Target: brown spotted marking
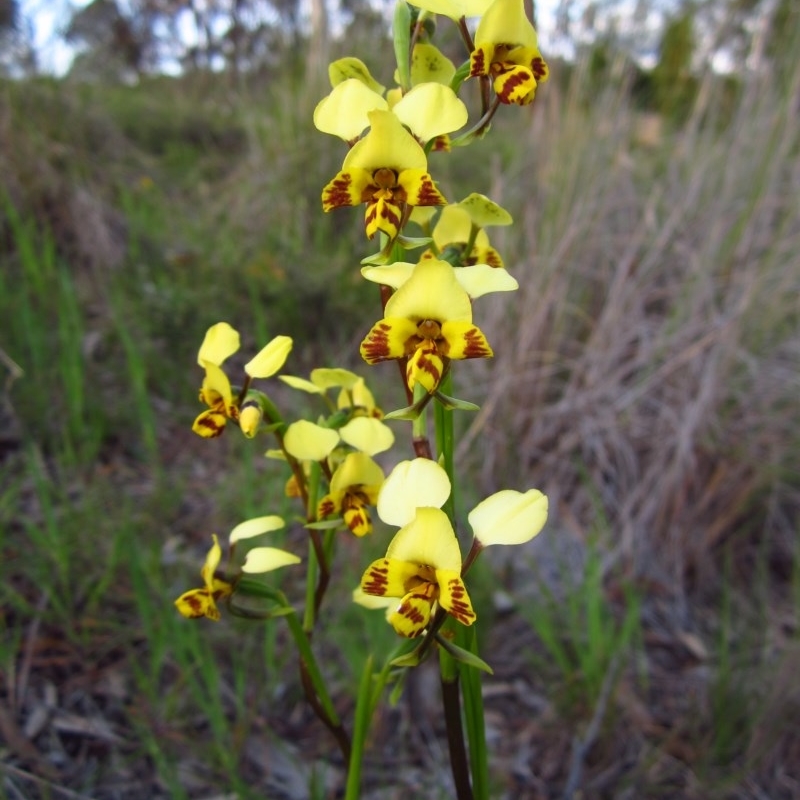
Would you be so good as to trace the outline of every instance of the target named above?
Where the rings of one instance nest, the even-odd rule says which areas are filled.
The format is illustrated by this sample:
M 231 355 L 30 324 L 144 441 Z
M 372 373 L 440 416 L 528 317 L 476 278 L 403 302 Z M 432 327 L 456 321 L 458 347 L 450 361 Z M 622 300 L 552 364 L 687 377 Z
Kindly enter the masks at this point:
M 502 91 L 497 94 L 502 103 L 509 104 L 518 103 L 524 96 L 524 95 L 516 100 L 511 99 L 516 89 L 521 85 L 528 81 L 528 77 L 523 70 L 515 72 L 505 79 L 502 85 Z M 526 95 L 530 92 L 525 92 Z
M 389 338 L 388 334 L 391 329 L 390 324 L 383 322 L 379 322 L 374 326 L 361 345 L 361 356 L 369 363 L 378 363 L 390 358 Z
M 389 572 L 388 563 L 385 559 L 372 564 L 368 570 L 364 580 L 362 578 L 362 589 L 367 594 L 378 596 L 384 596 L 388 585 L 388 574 Z
M 476 617 L 474 612 L 470 606 L 466 590 L 460 579 L 451 579 L 448 583 L 451 599 L 451 605 L 447 612 L 464 625 L 468 625 L 472 624 Z M 463 601 L 466 596 L 468 601 Z
M 546 81 L 549 75 L 549 69 L 545 61 L 540 57 L 535 57 L 531 63 L 531 69 L 537 82 L 541 82 Z
M 487 74 L 484 51 L 479 49 L 472 52 L 471 56 L 470 77 L 478 77 Z
M 323 210 L 327 212 L 335 208 L 352 205 L 349 188 L 352 183 L 352 176 L 348 173 L 340 173 L 337 177 L 332 180 L 325 188 L 323 196 Z
M 440 205 L 447 204 L 444 198 L 436 188 L 431 176 L 427 173 L 422 176 L 420 186 L 416 196 L 416 201 L 413 205 L 423 206 Z
M 466 341 L 466 345 L 464 351 L 464 359 L 492 357 L 493 352 L 486 342 L 480 330 L 476 327 L 472 327 L 463 335 Z

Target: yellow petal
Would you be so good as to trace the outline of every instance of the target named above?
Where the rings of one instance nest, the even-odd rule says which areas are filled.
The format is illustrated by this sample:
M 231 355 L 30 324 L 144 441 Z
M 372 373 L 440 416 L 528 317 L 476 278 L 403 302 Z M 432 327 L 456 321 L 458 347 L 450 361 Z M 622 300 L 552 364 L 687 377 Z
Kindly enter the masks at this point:
M 472 317 L 472 307 L 467 293 L 459 284 L 453 267 L 445 261 L 433 259 L 418 263 L 411 276 L 392 296 L 387 303 L 385 311 L 386 318 L 405 318 L 417 322 L 428 319 L 443 322 L 447 320 L 460 320 L 471 323 Z
M 206 588 L 198 588 L 187 591 L 175 600 L 175 605 L 180 614 L 187 618 L 196 618 L 205 617 L 215 621 L 219 620 L 220 614 L 215 602 L 214 598 Z
M 337 136 L 348 142 L 355 141 L 369 125 L 368 112 L 375 109 L 388 110 L 388 105 L 385 99 L 358 79 L 350 78 L 336 85 L 332 92 L 316 106 L 313 116 L 314 124 L 319 131 Z
M 540 532 L 546 523 L 548 512 L 548 498 L 535 488 L 523 493 L 513 490 L 503 490 L 492 495 L 481 502 L 469 513 L 468 518 L 476 539 L 485 547 L 494 544 L 519 544 L 529 541 Z
M 406 282 L 413 272 L 415 264 L 404 262 L 395 262 L 391 264 L 382 266 L 369 266 L 361 268 L 361 273 L 363 277 L 372 282 L 389 286 L 396 289 Z
M 352 591 L 352 598 L 354 602 L 366 608 L 374 610 L 385 609 L 396 606 L 397 602 L 396 598 L 386 597 L 382 597 L 366 594 L 360 586 Z
M 409 562 L 459 573 L 461 569 L 461 556 L 458 542 L 447 515 L 438 508 L 417 508 L 414 519 L 400 530 L 389 545 L 386 556 L 389 561 Z
M 460 243 L 465 244 L 469 241 L 472 227 L 472 220 L 467 210 L 460 207 L 460 204 L 446 206 L 442 209 L 439 219 L 434 227 L 433 234 L 434 243 L 440 251 L 450 244 Z
M 327 457 L 339 442 L 339 435 L 337 431 L 317 425 L 306 420 L 300 420 L 289 425 L 284 438 L 284 446 L 291 455 L 300 460 L 320 461 Z
M 512 291 L 518 289 L 519 285 L 515 278 L 502 268 L 493 267 L 487 264 L 474 264 L 476 265 L 456 269 L 456 275 L 459 283 L 465 290 L 471 299 L 475 299 L 489 293 Z
M 344 522 L 353 534 L 359 537 L 362 537 L 372 532 L 372 528 L 371 519 L 368 510 L 364 505 L 350 507 L 344 511 L 343 516 Z
M 403 597 L 396 610 L 389 617 L 389 622 L 399 635 L 409 638 L 415 638 L 421 635 L 429 623 L 432 607 L 432 599 L 425 594 L 409 593 Z
M 395 203 L 384 198 L 380 198 L 376 201 L 369 203 L 365 212 L 365 233 L 370 240 L 381 230 L 390 239 L 394 239 L 399 232 L 402 215 L 400 207 Z
M 250 574 L 270 572 L 288 565 L 299 564 L 301 559 L 295 555 L 287 551 L 272 547 L 257 547 L 249 551 L 246 555 L 244 564 L 242 566 L 242 571 Z
M 436 461 L 424 458 L 416 458 L 398 463 L 384 482 L 378 497 L 377 508 L 379 517 L 386 523 L 393 526 L 402 527 L 413 521 L 417 508 L 422 507 L 441 508 L 451 493 L 451 484 L 446 472 Z
M 364 170 L 370 174 L 381 168 L 389 168 L 398 173 L 410 169 L 416 169 L 424 172 L 427 168 L 427 159 L 421 146 L 405 128 L 395 114 L 390 111 L 375 110 L 368 113 L 371 128 L 368 134 L 351 148 L 343 163 L 342 172 L 357 170 Z
M 483 15 L 476 30 L 474 38 L 476 49 L 481 48 L 484 44 L 503 45 L 509 48 L 513 46 L 520 46 L 528 48 L 537 48 L 538 42 L 536 33 L 525 12 L 523 0 L 493 0 Z
M 429 43 L 418 42 L 413 49 L 410 69 L 412 86 L 429 82 L 433 82 L 449 86 L 455 72 L 455 65 L 433 45 Z
M 394 106 L 393 111 L 403 124 L 407 126 L 416 137 L 424 143 L 442 134 L 457 131 L 465 125 L 469 116 L 467 108 L 450 87 L 438 83 L 428 82 L 415 86 Z M 414 205 L 432 205 L 430 203 Z
M 219 436 L 223 433 L 227 420 L 226 414 L 211 410 L 206 410 L 197 416 L 192 426 L 193 432 L 204 438 L 215 438 Z
M 329 65 L 328 72 L 330 81 L 332 86 L 335 87 L 346 80 L 353 79 L 357 79 L 373 91 L 379 94 L 383 94 L 386 88 L 374 79 L 365 63 L 359 59 L 354 57 L 344 57 L 333 62 Z
M 253 438 L 258 432 L 264 414 L 256 401 L 248 401 L 242 405 L 239 415 L 239 425 L 244 435 L 248 438 Z
M 366 188 L 372 184 L 372 173 L 355 167 L 351 169 L 341 171 L 322 189 L 322 197 L 323 211 L 327 212 L 340 207 L 356 206 L 365 201 L 363 195 Z
M 401 598 L 407 593 L 406 584 L 417 576 L 420 567 L 416 563 L 387 558 L 375 560 L 365 571 L 361 580 L 361 588 L 367 595 Z
M 224 371 L 217 365 L 212 362 L 204 361 L 202 365 L 205 367 L 206 373 L 203 382 L 202 392 L 207 396 L 209 392 L 217 394 L 221 399 L 224 410 L 226 414 L 229 418 L 236 419 L 238 415 L 238 411 L 233 402 L 232 391 L 229 379 Z
M 483 194 L 477 193 L 472 193 L 455 205 L 467 213 L 474 224 L 482 228 L 493 226 L 504 226 L 512 224 L 513 220 L 509 212 Z
M 469 17 L 480 16 L 485 13 L 487 7 L 491 4 L 491 0 L 412 0 L 410 4 L 433 13 L 445 15 L 456 21 L 463 17 Z
M 406 366 L 406 377 L 409 388 L 413 390 L 416 384 L 420 383 L 428 393 L 434 392 L 438 386 L 444 373 L 444 362 L 435 342 L 427 341 L 418 347 L 410 357 Z
M 330 487 L 331 494 L 336 495 L 344 494 L 348 487 L 362 485 L 366 486 L 381 485 L 384 481 L 384 473 L 380 466 L 368 455 L 364 452 L 349 453 L 332 476 Z
M 372 365 L 390 359 L 400 358 L 407 354 L 407 343 L 416 337 L 417 331 L 416 321 L 399 317 L 387 317 L 377 322 L 361 343 L 360 352 L 363 359 Z
M 412 211 L 409 219 L 424 229 L 431 219 L 437 212 L 438 208 L 430 206 L 415 206 Z
M 240 337 L 238 332 L 225 322 L 220 322 L 210 327 L 207 331 L 205 337 L 198 353 L 198 363 L 201 367 L 206 362 L 219 366 L 231 355 L 240 349 Z
M 444 354 L 451 359 L 485 358 L 493 356 L 493 352 L 481 330 L 475 326 L 465 322 L 447 322 L 442 325 L 442 336 L 448 345 L 444 349 Z
M 472 624 L 476 618 L 468 593 L 461 577 L 460 578 L 460 568 L 458 572 L 442 570 L 436 570 L 436 576 L 439 587 L 439 602 L 442 607 L 459 622 L 468 626 Z
M 369 455 L 375 455 L 389 449 L 393 446 L 395 439 L 393 432 L 387 425 L 374 417 L 358 416 L 349 421 L 346 425 L 342 426 L 339 431 L 342 440 L 351 446 Z
M 342 387 L 349 389 L 353 387 L 361 378 L 356 374 L 348 370 L 341 368 L 317 368 L 311 371 L 311 381 L 323 391 L 329 388 Z
M 233 544 L 238 541 L 283 528 L 285 524 L 284 520 L 280 517 L 275 515 L 269 515 L 250 519 L 237 525 L 231 532 L 229 536 L 229 542 Z
M 244 367 L 246 373 L 253 378 L 268 378 L 278 372 L 283 366 L 293 346 L 293 340 L 287 336 L 276 336 L 250 361 Z
M 214 574 L 220 562 L 222 553 L 219 543 L 217 535 L 213 533 L 212 538 L 212 545 L 208 552 L 203 566 L 200 573 L 205 585 L 207 589 L 212 590 L 214 583 Z
M 358 377 L 357 381 L 349 388 L 343 388 L 337 399 L 337 408 L 341 409 L 352 408 L 363 409 L 364 412 L 370 415 L 376 415 L 377 409 L 374 397 L 365 382 L 363 378 Z M 383 416 L 379 412 L 376 416 Z
M 528 67 L 515 65 L 508 67 L 495 77 L 493 85 L 496 94 L 503 103 L 510 104 L 528 104 L 533 98 L 537 84 L 532 71 Z
M 444 205 L 447 201 L 437 188 L 430 175 L 423 169 L 406 169 L 399 172 L 397 182 L 406 191 L 408 204 L 412 206 L 433 206 Z
M 300 377 L 285 375 L 281 375 L 277 377 L 292 388 L 314 394 L 322 394 L 324 390 L 311 381 Z

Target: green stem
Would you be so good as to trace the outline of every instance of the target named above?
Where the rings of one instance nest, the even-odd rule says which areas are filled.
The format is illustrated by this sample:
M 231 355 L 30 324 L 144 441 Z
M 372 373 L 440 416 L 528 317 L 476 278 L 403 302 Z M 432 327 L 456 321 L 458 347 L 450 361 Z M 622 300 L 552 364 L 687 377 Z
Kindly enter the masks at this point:
M 453 773 L 459 791 L 459 773 L 466 770 L 466 761 L 461 765 L 464 744 L 460 700 L 463 693 L 467 737 L 470 756 L 469 760 L 472 776 L 472 787 L 469 794 L 464 796 L 480 800 L 488 800 L 488 755 L 486 746 L 480 674 L 475 668 L 461 664 L 453 664 L 451 668 L 456 670 L 456 678 L 449 680 L 444 671 L 445 655 L 440 648 L 440 662 L 443 666 L 442 677 L 443 699 Z M 443 507 L 455 528 L 455 481 L 453 412 L 436 403 L 435 420 L 437 448 L 452 486 L 450 497 Z M 477 644 L 474 625 L 469 628 L 457 624 L 456 629 L 456 643 L 477 655 Z M 441 382 L 440 388 L 442 393 L 453 395 L 452 373 L 448 370 Z M 461 676 L 461 692 L 459 692 L 458 676 Z M 454 703 L 458 712 L 447 706 Z
M 355 712 L 352 742 L 347 778 L 345 800 L 358 800 L 360 793 L 361 772 L 363 760 L 364 747 L 369 728 L 373 709 L 372 696 L 372 677 L 373 658 L 370 654 L 365 662 L 360 681 Z
M 445 717 L 450 761 L 458 800 L 475 800 L 469 778 L 470 769 L 465 746 L 461 714 L 461 702 L 459 686 L 459 669 L 453 658 L 444 650 L 440 648 L 439 652 L 442 698 L 443 708 Z
M 312 707 L 323 722 L 335 736 L 346 761 L 350 760 L 350 742 L 332 702 L 323 677 L 313 653 L 309 639 L 294 609 L 285 617 L 299 654 L 301 666 L 301 676 L 306 694 Z M 280 592 L 279 599 L 287 608 L 291 608 L 285 596 Z
M 437 401 L 434 405 L 436 440 L 438 454 L 443 461 L 443 465 L 451 484 L 451 492 L 442 509 L 448 516 L 455 530 L 455 493 L 456 487 L 454 469 L 454 442 L 453 414 Z M 439 388 L 444 394 L 451 395 L 453 391 L 452 372 L 448 369 L 442 378 Z
M 489 786 L 488 753 L 485 736 L 485 725 L 480 671 L 466 664 L 457 664 L 461 679 L 464 702 L 464 711 L 469 747 L 473 789 L 477 800 L 489 800 Z M 468 628 L 460 626 L 456 633 L 456 643 L 476 655 L 478 654 L 477 633 L 474 625 Z

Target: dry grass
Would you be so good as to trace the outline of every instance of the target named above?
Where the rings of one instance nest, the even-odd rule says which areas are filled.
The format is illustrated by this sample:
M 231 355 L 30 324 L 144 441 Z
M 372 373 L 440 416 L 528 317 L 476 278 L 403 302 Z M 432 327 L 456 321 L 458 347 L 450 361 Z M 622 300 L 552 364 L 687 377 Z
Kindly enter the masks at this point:
M 608 523 L 607 547 L 628 567 L 681 591 L 687 579 L 709 580 L 709 555 L 727 540 L 742 546 L 767 539 L 774 559 L 790 565 L 800 506 L 797 454 L 800 443 L 800 220 L 796 209 L 800 178 L 800 120 L 794 107 L 800 81 L 798 71 L 789 91 L 780 96 L 767 81 L 753 78 L 734 117 L 726 124 L 714 116 L 712 78 L 687 128 L 663 133 L 660 143 L 639 142 L 640 121 L 620 93 L 611 92 L 587 110 L 574 95 L 547 94 L 525 129 L 526 145 L 498 181 L 499 199 L 517 212 L 517 224 L 508 234 L 495 236 L 521 286 L 510 313 L 505 297 L 492 304 L 488 332 L 498 355 L 486 366 L 484 407 L 461 444 L 463 458 L 480 449 L 483 487 L 491 490 L 511 477 L 515 484 L 540 486 L 560 502 L 563 523 L 585 533 L 598 518 L 598 504 Z

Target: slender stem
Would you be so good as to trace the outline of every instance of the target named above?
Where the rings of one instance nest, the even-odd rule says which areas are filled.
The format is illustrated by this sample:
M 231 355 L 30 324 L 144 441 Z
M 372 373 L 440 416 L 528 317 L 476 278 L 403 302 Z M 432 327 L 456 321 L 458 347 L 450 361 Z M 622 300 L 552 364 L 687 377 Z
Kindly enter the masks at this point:
M 310 641 L 296 613 L 293 609 L 285 617 L 300 657 L 300 674 L 304 692 L 313 710 L 335 737 L 346 762 L 350 760 L 350 743 L 349 738 L 334 707 L 323 677 L 312 651 Z M 291 608 L 285 596 L 280 592 L 279 597 L 285 607 Z
M 470 772 L 469 763 L 465 745 L 461 714 L 461 702 L 459 686 L 458 667 L 450 655 L 442 649 L 439 650 L 443 709 L 445 716 L 450 762 L 458 800 L 474 800 L 472 789 L 469 778 Z
M 352 746 L 348 767 L 345 800 L 358 800 L 360 793 L 361 772 L 363 760 L 364 747 L 369 728 L 373 708 L 371 691 L 373 659 L 371 654 L 365 662 L 360 681 L 354 718 Z
M 477 800 L 489 800 L 489 786 L 488 753 L 485 736 L 485 725 L 481 684 L 481 673 L 475 668 L 459 663 L 458 669 L 462 682 L 462 690 L 464 702 L 464 715 L 466 723 L 473 789 Z M 475 626 L 468 628 L 460 625 L 456 633 L 456 643 L 468 650 L 476 655 L 478 650 Z

